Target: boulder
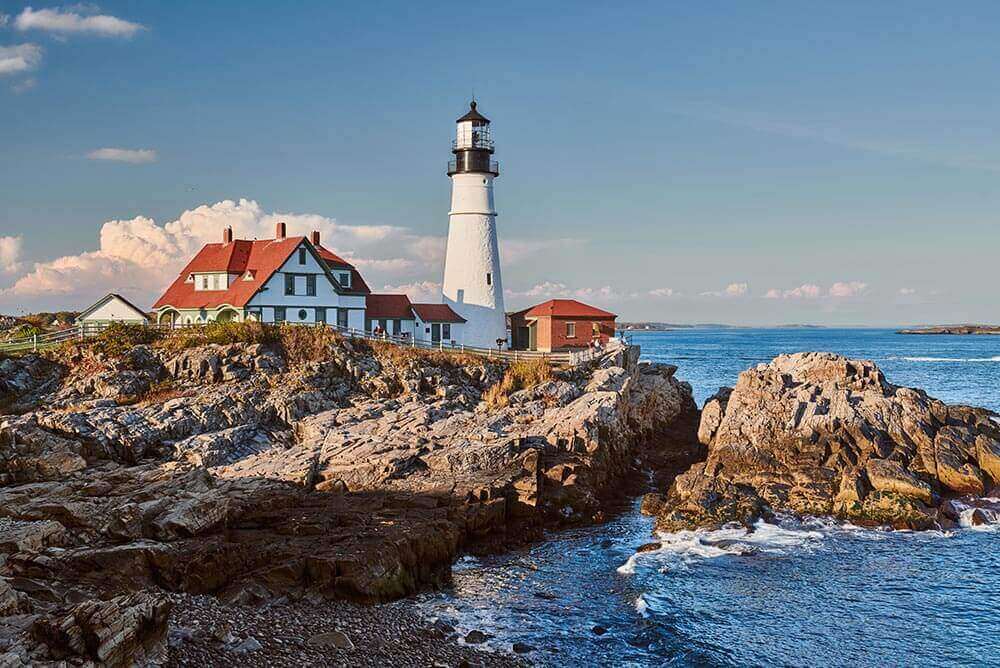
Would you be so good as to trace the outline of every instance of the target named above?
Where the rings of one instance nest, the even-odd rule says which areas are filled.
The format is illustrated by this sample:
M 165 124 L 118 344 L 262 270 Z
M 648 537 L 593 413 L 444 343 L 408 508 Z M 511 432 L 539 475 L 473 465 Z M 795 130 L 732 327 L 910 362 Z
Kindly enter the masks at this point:
M 991 411 L 963 406 L 949 406 L 918 390 L 890 384 L 875 364 L 828 353 L 799 353 L 781 356 L 742 373 L 732 391 L 725 388 L 706 402 L 699 427 L 699 439 L 708 446 L 707 459 L 676 478 L 659 513 L 659 527 L 670 529 L 715 526 L 731 521 L 748 522 L 776 511 L 807 515 L 834 515 L 866 524 L 884 524 L 921 529 L 937 526 L 939 496 L 966 494 L 982 496 L 1000 461 L 1000 431 Z

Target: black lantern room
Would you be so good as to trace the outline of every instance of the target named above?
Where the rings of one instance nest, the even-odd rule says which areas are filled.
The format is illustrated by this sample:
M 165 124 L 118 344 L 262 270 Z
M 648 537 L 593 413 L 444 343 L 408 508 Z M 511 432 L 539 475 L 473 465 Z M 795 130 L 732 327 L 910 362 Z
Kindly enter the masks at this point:
M 467 113 L 457 120 L 456 138 L 452 143 L 452 149 L 455 159 L 449 162 L 448 175 L 463 173 L 479 173 L 499 175 L 499 164 L 491 159 L 494 149 L 489 120 L 477 110 L 477 103 L 473 100 Z

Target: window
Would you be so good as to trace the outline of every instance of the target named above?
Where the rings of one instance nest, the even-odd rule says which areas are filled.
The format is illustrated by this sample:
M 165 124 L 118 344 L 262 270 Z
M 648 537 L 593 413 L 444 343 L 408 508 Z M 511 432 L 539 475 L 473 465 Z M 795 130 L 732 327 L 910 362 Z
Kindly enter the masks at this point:
M 307 319 L 308 315 L 307 311 L 304 309 L 300 309 L 297 314 L 300 321 L 304 321 Z
M 315 319 L 317 323 L 326 323 L 327 321 L 326 317 L 327 309 L 323 307 L 315 308 Z
M 295 295 L 295 274 L 285 274 L 285 295 Z
M 456 299 L 457 303 L 464 303 L 464 289 L 458 289 Z
M 305 247 L 300 247 L 298 250 L 298 263 L 305 266 L 306 262 L 307 251 Z
M 566 338 L 576 338 L 576 322 L 566 322 Z
M 316 274 L 308 274 L 306 277 L 306 296 L 316 296 Z
M 351 272 L 339 272 L 337 278 L 337 279 L 341 286 L 347 288 L 351 287 Z
M 286 307 L 274 307 L 274 322 L 279 323 L 284 322 L 286 318 Z
M 442 338 L 447 340 L 451 338 L 451 328 L 450 330 L 451 325 L 448 323 L 444 323 L 446 324 L 442 324 Z
M 488 286 L 493 284 L 492 283 L 492 274 L 487 272 L 486 277 L 486 282 Z
M 392 324 L 392 335 L 399 335 L 401 332 L 401 320 L 395 319 Z
M 341 308 L 337 310 L 337 323 L 338 327 L 344 328 L 348 328 L 348 320 L 349 310 Z

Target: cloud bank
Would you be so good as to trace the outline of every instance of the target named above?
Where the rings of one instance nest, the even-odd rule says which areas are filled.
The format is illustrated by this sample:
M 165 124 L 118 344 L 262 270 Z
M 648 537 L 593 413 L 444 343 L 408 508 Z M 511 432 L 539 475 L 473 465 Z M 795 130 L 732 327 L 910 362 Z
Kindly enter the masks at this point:
M 204 244 L 221 241 L 223 228 L 231 226 L 237 239 L 273 238 L 276 222 L 286 222 L 289 235 L 307 235 L 314 230 L 320 231 L 322 245 L 355 264 L 372 287 L 383 285 L 386 292 L 405 292 L 418 301 L 439 301 L 440 285 L 429 279 L 440 276 L 443 266 L 445 240 L 440 237 L 418 235 L 407 228 L 390 225 L 345 225 L 332 218 L 316 214 L 266 212 L 255 200 L 241 199 L 203 205 L 183 212 L 176 220 L 161 224 L 146 216 L 107 221 L 100 227 L 97 249 L 39 262 L 25 268 L 19 238 L 0 241 L 0 268 L 14 276 L 12 285 L 0 291 L 0 307 L 35 309 L 40 302 L 59 307 L 85 306 L 92 300 L 111 291 L 125 292 L 142 308 L 151 304 Z M 549 247 L 550 241 L 524 241 L 513 239 L 519 259 L 527 259 Z
M 155 162 L 158 158 L 156 150 L 150 149 L 128 149 L 107 147 L 94 150 L 87 154 L 88 159 L 95 160 L 122 162 L 134 164 L 141 164 Z

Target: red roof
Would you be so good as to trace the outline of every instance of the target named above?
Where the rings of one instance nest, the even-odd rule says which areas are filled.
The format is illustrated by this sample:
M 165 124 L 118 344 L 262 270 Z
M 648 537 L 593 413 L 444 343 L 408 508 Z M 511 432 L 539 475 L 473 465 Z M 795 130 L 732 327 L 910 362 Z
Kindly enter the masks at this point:
M 617 315 L 572 299 L 552 299 L 528 309 L 525 313 L 525 317 L 538 317 L 542 316 L 614 319 Z
M 305 238 L 300 236 L 266 240 L 235 240 L 229 243 L 206 244 L 182 271 L 178 277 L 154 305 L 153 310 L 168 306 L 181 309 L 216 308 L 226 304 L 236 307 L 243 307 L 287 260 Z M 194 283 L 186 280 L 191 273 L 225 272 L 239 275 L 226 290 L 196 291 Z M 370 290 L 354 267 L 320 246 L 316 248 L 318 255 L 330 264 L 336 263 L 338 268 L 349 268 L 353 274 L 350 292 L 367 294 Z
M 447 304 L 423 304 L 413 303 L 412 308 L 422 322 L 440 322 L 465 323 L 466 320 L 453 311 Z
M 400 319 L 413 320 L 414 316 L 409 298 L 404 294 L 367 294 L 366 299 L 366 318 L 377 319 Z

